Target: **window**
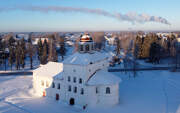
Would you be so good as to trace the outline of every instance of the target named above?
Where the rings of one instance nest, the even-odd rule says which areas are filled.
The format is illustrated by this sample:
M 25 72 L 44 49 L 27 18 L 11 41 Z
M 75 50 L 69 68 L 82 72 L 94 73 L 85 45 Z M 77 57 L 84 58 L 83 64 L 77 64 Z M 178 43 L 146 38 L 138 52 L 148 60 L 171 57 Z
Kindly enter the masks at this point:
M 47 80 L 46 83 L 46 87 L 49 87 L 49 84 Z
M 81 89 L 81 95 L 85 94 L 84 93 L 84 89 L 82 87 Z
M 68 89 L 68 91 L 71 92 L 71 86 L 69 84 Z
M 96 95 L 98 92 L 98 88 L 96 86 Z
M 41 81 L 41 85 L 44 86 L 44 81 Z
M 74 83 L 76 83 L 76 77 L 73 78 Z
M 92 44 L 91 48 L 93 51 L 94 48 Z
M 82 79 L 80 77 L 79 82 L 81 85 L 82 83 Z
M 89 45 L 86 45 L 86 51 L 89 51 Z
M 58 83 L 58 85 L 57 89 L 60 89 L 60 83 Z
M 91 69 L 89 69 L 89 72 L 91 72 Z
M 55 83 L 53 81 L 52 86 L 52 88 L 55 88 Z
M 83 45 L 80 45 L 80 51 L 83 51 Z
M 110 88 L 108 86 L 106 89 L 106 94 L 110 94 Z
M 74 87 L 74 93 L 77 93 L 77 87 Z
M 76 72 L 75 68 L 74 70 L 73 68 L 73 72 Z
M 71 80 L 70 76 L 68 76 L 68 82 L 72 81 Z

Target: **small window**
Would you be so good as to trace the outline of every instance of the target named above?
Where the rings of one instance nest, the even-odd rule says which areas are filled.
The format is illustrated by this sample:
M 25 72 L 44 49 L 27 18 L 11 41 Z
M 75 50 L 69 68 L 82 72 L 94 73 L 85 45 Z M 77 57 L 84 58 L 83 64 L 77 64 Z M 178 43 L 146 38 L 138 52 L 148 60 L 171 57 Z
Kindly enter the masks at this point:
M 86 51 L 89 51 L 89 45 L 86 45 Z
M 96 94 L 98 94 L 98 88 L 96 86 Z
M 47 80 L 46 83 L 46 87 L 49 87 L 49 84 Z
M 80 45 L 80 51 L 83 51 L 83 45 Z
M 73 78 L 74 83 L 76 83 L 76 77 Z
M 84 89 L 82 87 L 81 89 L 81 95 L 85 94 L 84 93 Z
M 68 89 L 68 91 L 71 92 L 71 86 L 69 84 Z
M 79 82 L 81 85 L 82 83 L 82 79 L 80 77 Z
M 52 86 L 52 88 L 55 88 L 55 83 L 53 81 Z
M 110 88 L 108 86 L 106 89 L 106 94 L 110 94 Z
M 70 76 L 68 76 L 68 82 L 72 81 L 71 80 Z
M 60 89 L 60 83 L 58 83 L 58 85 L 57 89 Z
M 44 81 L 41 81 L 41 85 L 44 86 Z
M 77 87 L 74 87 L 74 93 L 77 93 Z
M 91 72 L 91 69 L 89 69 L 89 72 Z

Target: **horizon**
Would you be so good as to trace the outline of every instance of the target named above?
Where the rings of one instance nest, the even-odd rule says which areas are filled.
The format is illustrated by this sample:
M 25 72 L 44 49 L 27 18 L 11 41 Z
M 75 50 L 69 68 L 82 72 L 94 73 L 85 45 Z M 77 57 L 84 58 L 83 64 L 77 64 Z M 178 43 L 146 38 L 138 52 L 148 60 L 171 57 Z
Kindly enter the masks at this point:
M 1 0 L 0 9 L 0 16 L 1 20 L 0 23 L 1 29 L 0 27 L 0 32 L 71 32 L 94 31 L 179 31 L 180 27 L 180 16 L 178 13 L 179 8 L 178 5 L 180 1 L 176 0 L 171 1 L 165 0 L 155 0 L 149 1 L 141 0 L 137 1 L 137 0 L 133 2 L 129 0 L 125 1 L 117 0 L 104 2 L 104 0 L 85 0 L 87 1 L 79 0 L 70 0 L 68 1 L 64 0 L 58 1 L 60 0 L 48 0 L 44 1 L 40 0 L 27 0 L 25 1 L 21 0 L 17 0 L 9 1 Z

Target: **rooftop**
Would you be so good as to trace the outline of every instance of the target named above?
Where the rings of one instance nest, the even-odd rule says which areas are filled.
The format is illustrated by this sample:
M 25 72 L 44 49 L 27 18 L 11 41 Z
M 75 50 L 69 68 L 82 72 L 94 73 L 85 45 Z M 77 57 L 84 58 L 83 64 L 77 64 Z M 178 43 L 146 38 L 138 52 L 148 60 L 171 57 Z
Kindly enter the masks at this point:
M 118 77 L 108 72 L 106 71 L 108 70 L 100 70 L 98 71 L 91 77 L 87 83 L 89 85 L 109 85 L 119 83 L 121 82 L 121 79 Z
M 108 53 L 104 52 L 100 52 L 94 51 L 94 53 L 81 53 L 77 52 L 72 55 L 66 59 L 65 59 L 63 63 L 66 64 L 73 64 L 86 65 L 97 62 L 98 61 L 105 60 L 103 59 L 108 59 L 110 55 Z
M 45 65 L 40 65 L 40 67 L 34 70 L 33 73 L 40 73 L 36 75 L 40 76 L 53 77 L 57 75 L 59 73 L 63 71 L 63 64 L 62 63 L 54 62 L 49 62 Z

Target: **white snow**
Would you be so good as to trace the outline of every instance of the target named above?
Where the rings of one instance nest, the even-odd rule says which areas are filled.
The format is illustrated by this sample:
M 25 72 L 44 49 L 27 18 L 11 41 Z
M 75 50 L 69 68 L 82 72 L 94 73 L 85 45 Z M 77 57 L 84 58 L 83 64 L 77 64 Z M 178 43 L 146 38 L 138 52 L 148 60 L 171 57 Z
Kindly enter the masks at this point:
M 135 113 L 180 113 L 180 73 L 178 72 L 174 73 L 166 71 L 146 71 L 142 72 L 138 72 L 138 76 L 135 78 L 131 77 L 129 78 L 130 73 L 125 74 L 120 72 L 116 73 L 112 73 L 116 75 L 115 76 L 123 78 L 120 87 L 120 104 L 116 106 L 112 107 L 100 108 L 101 107 L 93 108 L 88 108 L 84 110 L 64 104 L 54 100 L 49 100 L 45 98 L 41 97 L 34 97 L 32 89 L 32 76 L 0 76 L 0 113 L 78 113 Z
M 63 63 L 66 64 L 73 64 L 86 65 L 91 63 L 92 61 L 92 63 L 106 59 L 108 59 L 109 56 L 108 53 L 103 52 L 105 53 L 103 54 L 100 52 L 95 51 L 94 53 L 90 54 L 89 53 L 85 53 L 81 54 L 82 53 L 77 52 L 70 56 L 66 59 L 65 59 Z
M 63 64 L 62 63 L 54 62 L 48 62 L 48 63 L 44 65 L 39 65 L 41 66 L 33 71 L 35 74 L 36 72 L 36 76 L 47 76 L 51 77 L 55 76 L 59 73 L 62 72 L 63 68 Z
M 109 85 L 119 83 L 121 82 L 121 79 L 120 78 L 116 76 L 111 73 L 107 72 L 107 70 L 100 70 L 98 71 L 88 80 L 87 84 L 90 85 Z

